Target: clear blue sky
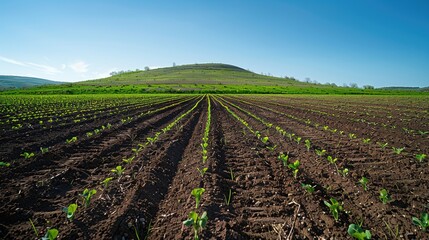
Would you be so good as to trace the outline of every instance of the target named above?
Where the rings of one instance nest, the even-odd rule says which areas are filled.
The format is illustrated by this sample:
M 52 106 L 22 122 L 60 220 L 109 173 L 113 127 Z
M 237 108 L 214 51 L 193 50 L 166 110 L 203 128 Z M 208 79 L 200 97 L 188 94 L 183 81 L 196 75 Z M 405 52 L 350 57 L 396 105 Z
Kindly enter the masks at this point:
M 146 66 L 157 67 L 194 63 L 213 62 L 229 63 L 260 73 L 269 73 L 275 76 L 291 76 L 303 80 L 308 77 L 321 83 L 335 83 L 339 85 L 356 83 L 360 86 L 367 84 L 377 86 L 429 86 L 429 0 L 399 0 L 280 0 L 276 1 L 224 0 L 209 1 L 123 0 L 112 1 L 80 0 L 2 0 L 0 4 L 0 75 L 19 75 L 40 77 L 54 80 L 75 81 L 102 77 L 114 70 L 142 69 Z

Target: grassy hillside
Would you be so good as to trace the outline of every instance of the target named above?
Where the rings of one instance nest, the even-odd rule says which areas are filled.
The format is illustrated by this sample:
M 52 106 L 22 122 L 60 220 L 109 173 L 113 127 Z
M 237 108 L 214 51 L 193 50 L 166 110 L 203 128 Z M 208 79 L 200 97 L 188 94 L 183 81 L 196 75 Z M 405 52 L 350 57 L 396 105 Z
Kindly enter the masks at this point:
M 291 79 L 266 76 L 254 73 L 235 66 L 223 64 L 192 64 L 173 67 L 160 68 L 146 71 L 136 71 L 112 76 L 107 78 L 82 82 L 78 83 L 84 85 L 121 85 L 156 84 L 206 84 L 239 85 L 243 84 L 252 85 L 262 85 L 266 86 L 273 85 L 285 86 L 296 85 L 305 85 L 305 84 Z
M 235 66 L 223 64 L 193 64 L 142 71 L 136 71 L 119 74 L 106 78 L 52 86 L 44 86 L 21 90 L 4 91 L 2 94 L 87 94 L 110 93 L 271 93 L 280 94 L 284 93 L 293 94 L 426 94 L 421 91 L 407 91 L 394 89 L 384 90 L 379 90 L 338 87 L 330 85 L 315 84 L 300 82 L 294 79 L 268 76 L 258 74 Z
M 25 88 L 43 85 L 62 84 L 62 82 L 58 82 L 39 78 L 28 77 L 16 76 L 0 75 L 0 89 L 8 89 L 21 88 Z

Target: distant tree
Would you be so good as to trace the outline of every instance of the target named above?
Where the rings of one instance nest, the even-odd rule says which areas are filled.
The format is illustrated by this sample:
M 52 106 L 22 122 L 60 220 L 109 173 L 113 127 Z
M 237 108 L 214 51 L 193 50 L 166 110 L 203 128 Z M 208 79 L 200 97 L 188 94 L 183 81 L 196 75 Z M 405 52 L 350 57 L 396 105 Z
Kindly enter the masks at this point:
M 374 86 L 370 85 L 364 85 L 363 88 L 366 89 L 374 89 Z
M 306 83 L 310 83 L 311 81 L 312 80 L 308 77 L 306 77 L 305 80 Z
M 176 63 L 174 61 L 173 63 L 173 67 L 176 67 Z
M 114 71 L 110 73 L 110 76 L 113 76 L 119 74 L 115 71 Z
M 358 88 L 358 85 L 355 83 L 351 83 L 350 86 L 352 88 Z
M 145 66 L 144 69 L 145 71 L 149 71 L 151 69 L 147 66 Z

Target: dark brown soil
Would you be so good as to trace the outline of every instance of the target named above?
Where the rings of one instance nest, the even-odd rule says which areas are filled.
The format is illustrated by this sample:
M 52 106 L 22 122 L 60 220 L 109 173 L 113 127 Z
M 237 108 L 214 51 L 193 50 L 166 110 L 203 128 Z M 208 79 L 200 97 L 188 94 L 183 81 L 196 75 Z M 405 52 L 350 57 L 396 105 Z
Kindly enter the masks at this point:
M 371 230 L 374 239 L 429 239 L 429 233 L 425 233 L 412 223 L 411 218 L 429 210 L 429 171 L 427 158 L 421 164 L 414 159 L 416 154 L 425 153 L 429 155 L 429 137 L 416 131 L 428 131 L 428 104 L 417 99 L 399 98 L 393 105 L 385 98 L 370 97 L 352 98 L 262 96 L 211 96 L 211 121 L 207 162 L 203 164 L 201 146 L 207 116 L 207 97 L 184 97 L 145 104 L 130 104 L 118 115 L 101 114 L 95 119 L 79 123 L 68 122 L 61 126 L 54 125 L 48 129 L 22 129 L 15 132 L 2 129 L 0 152 L 0 160 L 13 163 L 10 167 L 0 168 L 0 239 L 37 239 L 29 220 L 33 222 L 41 238 L 50 227 L 59 229 L 59 239 L 193 239 L 193 230 L 182 224 L 190 211 L 207 212 L 208 220 L 207 226 L 200 234 L 201 239 L 352 239 L 347 233 L 348 225 L 362 223 L 362 228 Z M 160 134 L 157 141 L 144 147 L 129 165 L 121 161 L 134 155 L 134 150 L 198 103 L 197 107 L 183 118 L 168 132 Z M 324 202 L 334 197 L 345 207 L 336 222 Z M 294 178 L 290 169 L 277 158 L 281 152 L 289 154 L 289 163 L 300 160 L 299 174 Z M 49 152 L 26 160 L 19 156 L 23 150 L 34 151 L 49 145 Z M 68 221 L 62 208 L 76 202 L 79 206 L 74 221 Z M 83 207 L 81 194 L 85 188 L 97 190 L 89 206 Z M 204 188 L 200 206 L 197 210 L 191 191 L 198 187 Z M 86 137 L 85 133 L 108 123 L 113 124 L 111 128 L 91 137 Z M 393 199 L 387 205 L 379 201 L 379 190 L 386 188 Z M 119 178 L 110 171 L 119 164 L 126 168 Z M 367 192 L 358 182 L 363 175 L 369 180 Z M 301 184 L 310 184 L 315 187 L 315 192 L 307 193 Z M 256 131 L 270 139 L 264 143 L 251 132 Z M 277 131 L 276 127 L 296 135 L 291 139 Z M 328 155 L 338 158 L 336 166 L 325 160 Z M 72 136 L 78 136 L 78 141 L 69 145 L 64 142 Z M 101 183 L 107 177 L 114 177 L 106 189 Z M 393 147 L 406 147 L 401 154 L 394 154 Z M 349 169 L 349 175 L 341 176 L 336 169 Z M 326 155 L 317 156 L 315 149 L 326 149 Z M 311 147 L 308 151 L 304 144 L 305 139 L 311 140 Z M 383 150 L 377 142 L 388 142 L 388 146 Z M 209 168 L 202 177 L 197 169 Z M 132 117 L 132 121 L 121 123 L 126 117 Z M 405 134 L 404 128 L 417 130 Z M 363 138 L 371 138 L 370 143 L 363 143 Z M 299 145 L 295 137 L 302 137 Z M 350 138 L 348 133 L 353 133 L 356 137 Z M 230 114 L 224 106 L 236 114 Z

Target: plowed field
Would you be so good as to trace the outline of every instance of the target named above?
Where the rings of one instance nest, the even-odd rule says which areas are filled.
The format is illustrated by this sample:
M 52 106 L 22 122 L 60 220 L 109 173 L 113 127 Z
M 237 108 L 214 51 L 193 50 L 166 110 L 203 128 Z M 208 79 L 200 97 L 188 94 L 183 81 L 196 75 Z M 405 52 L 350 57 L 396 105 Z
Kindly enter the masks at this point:
M 38 118 L 22 117 L 29 112 L 35 112 L 37 103 L 24 108 L 18 103 L 3 104 L 0 116 L 0 161 L 11 165 L 0 167 L 0 239 L 40 239 L 49 228 L 59 229 L 58 239 L 193 239 L 193 229 L 183 224 L 191 211 L 207 212 L 207 225 L 199 233 L 200 239 L 353 239 L 347 232 L 349 224 L 360 224 L 364 230 L 370 230 L 373 239 L 429 239 L 429 234 L 413 224 L 412 218 L 429 211 L 429 157 L 422 156 L 429 153 L 429 98 L 422 97 L 233 95 L 165 95 L 145 97 L 121 98 L 97 108 L 85 102 L 74 113 L 65 110 L 69 105 L 52 102 L 54 110 Z M 342 207 L 336 220 L 325 203 L 336 199 Z M 191 193 L 194 188 L 205 188 L 198 209 Z M 73 219 L 68 219 L 63 208 L 77 202 L 78 207 Z M 88 205 L 84 204 L 82 194 L 85 189 L 96 190 Z M 379 199 L 382 188 L 388 192 L 389 198 L 385 204 Z M 295 175 L 289 165 L 298 161 L 299 165 Z M 207 148 L 203 147 L 205 131 L 208 131 Z M 119 166 L 124 169 L 122 175 L 112 171 Z M 367 190 L 359 181 L 367 178 Z M 112 178 L 108 184 L 101 183 L 107 178 Z M 71 107 L 76 100 L 68 99 Z M 203 149 L 207 151 L 205 160 Z M 25 153 L 35 155 L 25 157 Z

